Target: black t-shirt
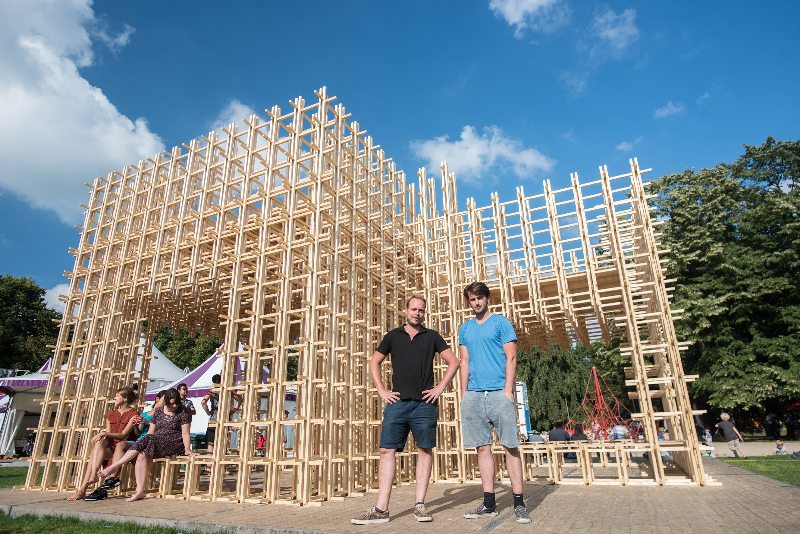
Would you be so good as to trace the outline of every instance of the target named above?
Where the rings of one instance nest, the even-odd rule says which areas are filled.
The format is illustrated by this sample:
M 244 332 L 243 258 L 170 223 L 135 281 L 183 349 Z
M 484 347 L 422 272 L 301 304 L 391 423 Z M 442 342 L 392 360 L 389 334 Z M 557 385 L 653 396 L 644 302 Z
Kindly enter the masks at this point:
M 438 332 L 422 327 L 412 340 L 403 326 L 392 330 L 387 333 L 376 350 L 382 354 L 387 355 L 391 354 L 392 362 L 392 391 L 400 393 L 401 399 L 412 400 L 422 400 L 422 391 L 434 388 L 433 359 L 436 354 L 450 348 Z
M 726 439 L 728 441 L 739 439 L 739 437 L 736 432 L 734 428 L 734 424 L 729 421 L 722 421 L 716 425 L 718 428 L 722 429 Z
M 549 441 L 570 441 L 571 439 L 569 432 L 561 428 L 555 428 L 549 432 Z

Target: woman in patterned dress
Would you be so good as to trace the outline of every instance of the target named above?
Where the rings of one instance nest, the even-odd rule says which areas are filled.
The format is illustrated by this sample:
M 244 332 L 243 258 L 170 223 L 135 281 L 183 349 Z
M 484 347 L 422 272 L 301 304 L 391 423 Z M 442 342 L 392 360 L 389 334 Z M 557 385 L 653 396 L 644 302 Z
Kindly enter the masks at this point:
M 137 413 L 132 406 L 137 397 L 131 388 L 125 387 L 117 390 L 113 401 L 116 409 L 106 415 L 106 428 L 91 439 L 93 445 L 88 461 L 84 479 L 74 495 L 66 499 L 70 501 L 86 498 L 86 491 L 88 486 L 98 481 L 96 473 L 104 461 L 111 460 L 116 460 L 122 457 L 128 447 L 126 440 L 133 430 Z M 112 470 L 108 473 L 116 472 Z
M 147 477 L 151 463 L 154 458 L 174 458 L 180 455 L 194 456 L 196 453 L 190 449 L 190 414 L 182 405 L 180 395 L 176 389 L 169 389 L 164 396 L 164 407 L 154 413 L 146 436 L 132 445 L 122 458 L 104 470 L 98 472 L 99 476 L 104 478 L 110 474 L 113 470 L 141 454 L 135 465 L 136 491 L 126 502 L 131 502 L 144 498 L 145 494 Z

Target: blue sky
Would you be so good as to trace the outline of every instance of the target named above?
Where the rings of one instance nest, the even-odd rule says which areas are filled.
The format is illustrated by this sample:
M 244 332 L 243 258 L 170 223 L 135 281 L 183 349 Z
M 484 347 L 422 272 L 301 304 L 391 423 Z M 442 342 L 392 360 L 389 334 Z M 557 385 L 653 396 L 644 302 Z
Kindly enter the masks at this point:
M 288 109 L 288 101 L 325 85 L 411 178 L 422 165 L 434 170 L 445 157 L 458 176 L 460 204 L 472 195 L 484 206 L 495 189 L 507 200 L 521 184 L 528 194 L 539 193 L 546 178 L 559 188 L 568 184 L 570 172 L 578 172 L 583 182 L 596 178 L 598 165 L 608 165 L 611 174 L 626 172 L 630 156 L 653 170 L 653 176 L 732 161 L 746 144 L 761 144 L 769 134 L 778 139 L 797 139 L 800 121 L 798 51 L 800 47 L 800 3 L 590 2 L 563 0 L 521 0 L 365 2 L 257 2 L 35 0 L 0 4 L 0 274 L 30 277 L 49 290 L 52 304 L 74 262 L 66 249 L 76 245 L 88 188 L 83 183 L 229 123 L 277 104 Z

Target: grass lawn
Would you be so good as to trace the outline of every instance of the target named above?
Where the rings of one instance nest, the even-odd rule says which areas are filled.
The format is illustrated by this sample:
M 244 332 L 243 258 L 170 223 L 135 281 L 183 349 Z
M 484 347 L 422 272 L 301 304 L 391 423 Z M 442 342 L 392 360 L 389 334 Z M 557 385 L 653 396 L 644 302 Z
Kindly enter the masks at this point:
M 2 467 L 0 470 L 0 488 L 11 488 L 9 487 L 24 485 L 29 467 Z
M 119 523 L 99 521 L 83 522 L 78 519 L 49 517 L 38 518 L 31 515 L 26 515 L 16 519 L 9 518 L 0 512 L 0 534 L 51 534 L 55 533 L 64 534 L 177 534 L 175 529 L 160 527 L 146 527 L 130 523 Z
M 800 487 L 800 460 L 791 458 L 791 456 L 780 456 L 754 457 L 752 456 L 747 459 L 729 458 L 725 458 L 724 461 L 759 474 L 796 486 Z
M 0 534 L 51 534 L 55 533 L 64 534 L 177 534 L 175 529 L 160 527 L 146 527 L 130 523 L 100 522 L 83 522 L 74 518 L 67 518 L 47 517 L 39 518 L 29 515 L 14 519 L 0 513 Z M 24 485 L 28 467 L 6 467 L 0 469 L 0 488 L 7 488 Z

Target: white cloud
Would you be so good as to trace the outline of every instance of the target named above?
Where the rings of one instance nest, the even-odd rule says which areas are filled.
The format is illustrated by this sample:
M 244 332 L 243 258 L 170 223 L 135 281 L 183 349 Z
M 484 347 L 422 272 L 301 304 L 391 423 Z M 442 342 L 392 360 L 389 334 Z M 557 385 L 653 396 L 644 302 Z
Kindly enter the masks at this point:
M 145 118 L 132 120 L 120 113 L 99 88 L 91 86 L 80 74 L 79 69 L 93 64 L 92 36 L 115 52 L 128 42 L 133 29 L 128 26 L 118 36 L 111 36 L 105 26 L 91 32 L 87 29 L 98 25 L 88 0 L 38 0 L 26 2 L 0 2 L 0 103 L 0 147 L 0 186 L 14 193 L 38 208 L 54 210 L 65 223 L 80 222 L 83 210 L 77 204 L 87 201 L 87 190 L 83 183 L 160 152 L 164 147 L 160 138 L 149 130 Z
M 566 86 L 571 96 L 575 97 L 580 95 L 585 91 L 588 86 L 588 82 L 590 75 L 590 71 L 582 70 L 570 71 L 566 71 L 562 72 L 560 77 L 562 81 Z
M 558 30 L 569 22 L 570 14 L 570 8 L 561 0 L 490 0 L 489 7 L 494 13 L 496 17 L 504 19 L 509 25 L 515 27 L 515 37 L 521 38 L 527 28 L 548 33 Z
M 659 118 L 663 118 L 672 115 L 683 113 L 685 110 L 685 104 L 679 102 L 675 104 L 670 100 L 666 105 L 660 108 L 656 109 L 654 113 L 654 117 Z
M 635 9 L 627 9 L 618 15 L 607 6 L 603 6 L 600 10 L 596 11 L 592 21 L 587 30 L 585 39 L 578 38 L 575 43 L 580 62 L 575 68 L 562 71 L 560 77 L 572 97 L 578 97 L 587 90 L 591 76 L 604 64 L 611 60 L 621 60 L 626 56 L 633 43 L 639 39 L 640 33 L 635 23 L 636 13 Z M 637 69 L 646 64 L 646 58 L 637 62 Z
M 643 136 L 639 136 L 636 140 L 632 142 L 624 141 L 619 144 L 615 147 L 616 150 L 624 152 L 628 152 L 632 150 L 639 142 L 643 140 Z
M 233 123 L 240 123 L 243 119 L 247 119 L 256 112 L 249 106 L 243 104 L 236 98 L 230 100 L 226 106 L 221 110 L 217 118 L 210 126 L 211 130 L 221 130 L 222 127 L 226 127 Z
M 697 99 L 696 104 L 700 105 L 704 103 L 709 99 L 711 98 L 711 94 L 710 92 L 706 92 Z
M 606 5 L 604 10 L 595 14 L 591 28 L 598 41 L 592 51 L 592 55 L 597 56 L 608 54 L 615 59 L 620 59 L 631 44 L 639 39 L 640 33 L 635 24 L 636 10 L 628 9 L 618 15 Z
M 115 36 L 109 35 L 109 29 L 108 24 L 104 21 L 97 23 L 95 28 L 91 31 L 91 36 L 100 41 L 110 49 L 115 55 L 125 46 L 130 42 L 130 37 L 136 30 L 127 23 L 123 25 L 123 32 Z
M 65 303 L 59 300 L 58 299 L 59 295 L 68 295 L 69 291 L 69 283 L 62 283 L 64 284 L 59 284 L 50 289 L 46 290 L 44 298 L 47 307 L 63 314 L 65 307 Z
M 501 129 L 496 126 L 485 127 L 482 135 L 478 135 L 474 127 L 467 124 L 463 129 L 459 140 L 450 142 L 447 135 L 428 140 L 415 140 L 410 143 L 410 148 L 417 158 L 427 162 L 426 167 L 430 173 L 437 173 L 441 162 L 447 160 L 449 170 L 456 173 L 460 179 L 476 182 L 482 181 L 487 175 L 498 171 L 503 172 L 510 170 L 519 178 L 533 177 L 536 173 L 550 171 L 557 162 L 547 157 L 534 148 L 525 148 L 520 141 L 505 137 Z

